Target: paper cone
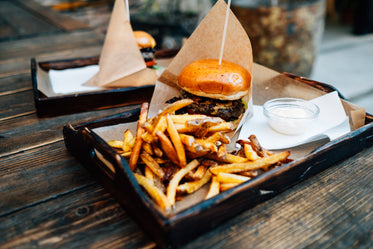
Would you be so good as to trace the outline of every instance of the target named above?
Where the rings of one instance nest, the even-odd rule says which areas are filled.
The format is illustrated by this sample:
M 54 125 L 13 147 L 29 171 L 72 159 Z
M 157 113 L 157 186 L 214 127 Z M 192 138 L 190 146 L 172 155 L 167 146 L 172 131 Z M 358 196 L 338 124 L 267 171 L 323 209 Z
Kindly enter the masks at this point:
M 219 59 L 223 34 L 227 5 L 223 0 L 219 0 L 212 8 L 198 26 L 172 61 L 166 70 L 162 74 L 159 79 L 161 82 L 173 85 L 176 83 L 177 77 L 185 66 L 194 61 L 201 59 L 212 58 Z M 253 61 L 252 50 L 250 40 L 246 32 L 231 10 L 230 10 L 224 50 L 223 59 L 243 66 L 252 76 Z
M 116 0 L 113 9 L 104 43 L 99 62 L 99 72 L 84 85 L 106 87 L 130 87 L 154 84 L 157 77 L 156 71 L 146 67 L 145 62 L 138 47 L 132 28 L 127 18 L 126 8 L 123 0 Z

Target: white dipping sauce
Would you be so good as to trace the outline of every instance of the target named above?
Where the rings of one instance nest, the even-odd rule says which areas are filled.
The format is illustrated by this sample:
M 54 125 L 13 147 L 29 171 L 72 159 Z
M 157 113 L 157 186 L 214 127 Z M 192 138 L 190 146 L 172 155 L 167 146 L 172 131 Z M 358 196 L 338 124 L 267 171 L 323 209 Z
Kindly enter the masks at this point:
M 300 134 L 305 131 L 311 121 L 309 118 L 313 114 L 306 110 L 300 107 L 294 106 L 279 106 L 270 109 L 271 117 L 268 121 L 271 127 L 278 132 L 283 133 L 289 135 L 296 135 Z

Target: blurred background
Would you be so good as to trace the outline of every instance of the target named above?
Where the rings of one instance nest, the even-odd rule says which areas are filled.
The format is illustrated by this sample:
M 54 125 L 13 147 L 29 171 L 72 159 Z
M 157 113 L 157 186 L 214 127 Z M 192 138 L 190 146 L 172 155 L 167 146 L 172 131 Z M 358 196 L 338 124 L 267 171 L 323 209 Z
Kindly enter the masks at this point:
M 232 0 L 232 10 L 238 18 L 250 37 L 253 47 L 254 61 L 281 72 L 285 71 L 333 85 L 350 101 L 366 108 L 368 112 L 373 114 L 373 0 Z M 179 48 L 182 44 L 183 40 L 188 37 L 216 0 L 129 0 L 131 15 L 131 24 L 135 30 L 145 30 L 152 34 L 157 40 L 157 49 Z M 44 6 L 86 23 L 99 32 L 105 33 L 113 6 L 114 0 L 33 0 Z

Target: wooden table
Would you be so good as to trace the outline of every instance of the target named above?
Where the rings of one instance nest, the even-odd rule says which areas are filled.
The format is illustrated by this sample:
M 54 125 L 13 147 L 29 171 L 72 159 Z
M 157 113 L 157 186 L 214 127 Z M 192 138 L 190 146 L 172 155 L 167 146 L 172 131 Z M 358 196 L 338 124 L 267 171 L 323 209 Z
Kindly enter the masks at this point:
M 47 25 L 50 29 L 46 33 L 34 26 L 35 31 L 24 35 L 20 30 L 7 28 L 8 36 L 1 32 L 0 49 L 0 248 L 154 248 L 155 244 L 150 240 L 105 189 L 96 182 L 82 165 L 75 160 L 65 148 L 62 133 L 63 124 L 92 120 L 138 107 L 137 105 L 47 118 L 38 118 L 34 107 L 30 73 L 30 58 L 35 56 L 38 60 L 63 59 L 99 55 L 104 36 L 70 20 L 69 29 L 56 25 L 37 15 L 38 20 L 32 23 L 40 27 Z M 373 146 L 350 158 L 334 165 L 317 175 L 296 185 L 273 198 L 242 213 L 231 220 L 185 245 L 184 248 L 373 248 Z M 24 6 L 24 1 L 0 1 L 1 10 L 8 9 L 30 13 L 35 13 L 35 5 Z M 28 25 L 35 15 L 30 15 L 17 26 Z M 4 16 L 0 16 L 1 25 L 5 27 Z

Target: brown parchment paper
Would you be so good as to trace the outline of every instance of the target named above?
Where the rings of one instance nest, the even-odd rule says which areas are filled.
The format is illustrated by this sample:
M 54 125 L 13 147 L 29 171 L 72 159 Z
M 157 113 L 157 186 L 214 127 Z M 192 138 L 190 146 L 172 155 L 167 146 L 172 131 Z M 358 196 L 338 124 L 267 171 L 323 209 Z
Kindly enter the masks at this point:
M 224 0 L 219 0 L 211 9 L 205 17 L 200 23 L 167 68 L 159 78 L 159 81 L 169 84 L 174 85 L 176 81 L 176 78 L 184 67 L 194 61 L 201 59 L 212 58 L 219 59 L 223 34 L 227 6 Z M 252 51 L 250 40 L 242 26 L 231 10 L 230 10 L 223 56 L 223 60 L 227 60 L 242 66 L 252 75 L 253 60 Z
M 90 79 L 85 85 L 105 87 L 132 87 L 155 84 L 157 77 L 156 71 L 146 67 L 145 62 L 138 47 L 131 25 L 128 20 L 125 6 L 123 0 L 116 0 L 113 9 L 108 28 L 103 47 L 101 53 L 99 63 L 99 72 Z

